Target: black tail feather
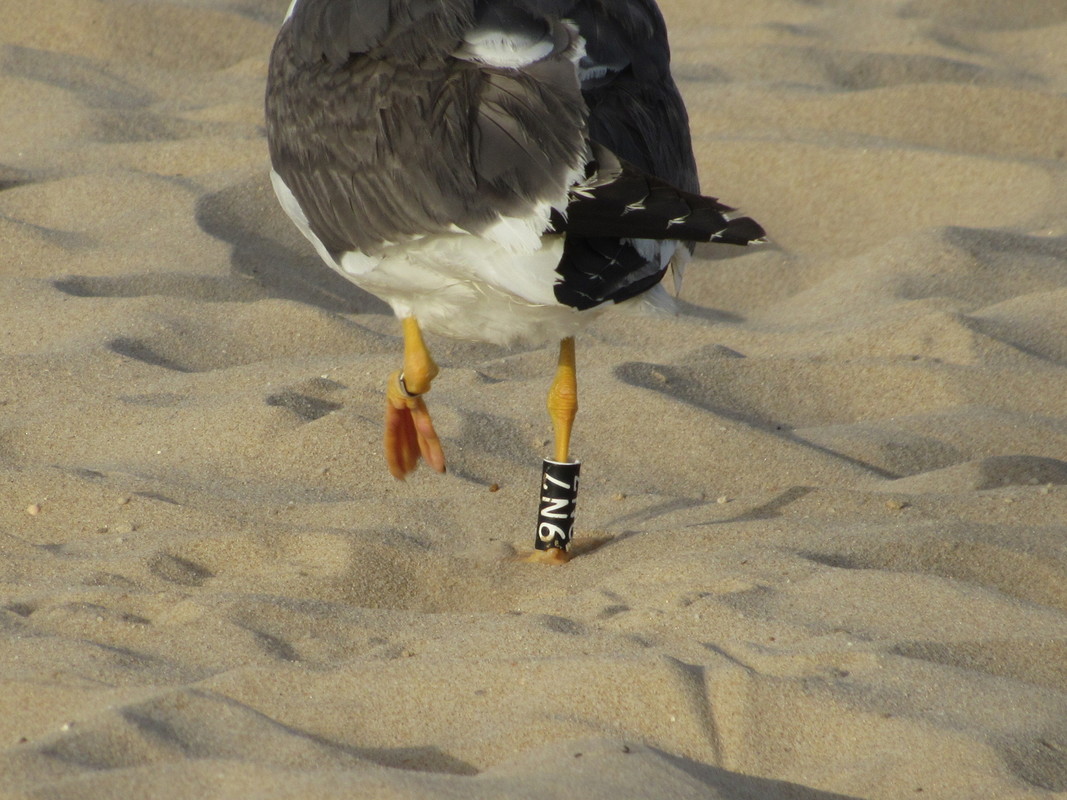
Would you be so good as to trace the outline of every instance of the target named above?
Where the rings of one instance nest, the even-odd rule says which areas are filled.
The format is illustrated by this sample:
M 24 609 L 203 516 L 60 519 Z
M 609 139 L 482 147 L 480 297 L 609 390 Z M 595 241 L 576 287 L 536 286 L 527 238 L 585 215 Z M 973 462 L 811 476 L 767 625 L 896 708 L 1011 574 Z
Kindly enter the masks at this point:
M 580 237 L 607 237 L 704 242 L 712 241 L 740 245 L 761 241 L 765 233 L 760 225 L 747 216 L 731 220 L 728 215 L 733 209 L 713 198 L 681 190 L 618 158 L 608 150 L 593 143 L 594 160 L 589 180 L 572 188 L 566 213 L 552 218 L 557 231 Z
M 754 220 L 749 217 L 741 217 L 728 220 L 727 228 L 712 237 L 711 241 L 737 245 L 746 245 L 754 243 L 762 243 L 766 234 L 763 228 Z

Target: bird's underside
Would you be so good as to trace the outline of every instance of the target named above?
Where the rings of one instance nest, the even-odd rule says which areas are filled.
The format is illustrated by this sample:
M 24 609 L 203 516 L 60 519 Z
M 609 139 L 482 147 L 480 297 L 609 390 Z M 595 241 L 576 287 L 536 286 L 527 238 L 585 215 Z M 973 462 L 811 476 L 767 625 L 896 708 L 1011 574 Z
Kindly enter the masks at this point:
M 686 113 L 670 74 L 664 26 L 658 11 L 648 0 L 408 0 L 298 0 L 272 51 L 267 109 L 270 149 L 275 171 L 296 200 L 325 259 L 361 283 L 374 283 L 367 273 L 432 241 L 467 235 L 500 248 L 497 267 L 464 273 L 451 264 L 444 277 L 482 284 L 527 303 L 585 309 L 632 298 L 659 283 L 680 241 L 751 241 L 763 233 L 747 219 L 727 220 L 728 207 L 699 196 Z M 544 249 L 549 263 L 539 267 L 540 294 L 524 286 L 516 293 L 505 262 Z M 405 294 L 386 284 L 378 294 Z
M 328 264 L 389 303 L 404 322 L 405 366 L 389 380 L 386 452 L 393 474 L 403 478 L 421 456 L 443 470 L 443 454 L 421 397 L 437 373 L 419 328 L 495 342 L 564 340 L 549 405 L 557 431 L 556 459 L 565 461 L 576 399 L 572 336 L 592 315 L 613 304 L 643 295 L 657 286 L 670 266 L 680 269 L 696 241 L 748 244 L 764 236 L 760 225 L 699 192 L 687 116 L 670 71 L 665 26 L 653 0 L 295 0 L 272 51 L 265 103 L 274 186 L 284 207 Z

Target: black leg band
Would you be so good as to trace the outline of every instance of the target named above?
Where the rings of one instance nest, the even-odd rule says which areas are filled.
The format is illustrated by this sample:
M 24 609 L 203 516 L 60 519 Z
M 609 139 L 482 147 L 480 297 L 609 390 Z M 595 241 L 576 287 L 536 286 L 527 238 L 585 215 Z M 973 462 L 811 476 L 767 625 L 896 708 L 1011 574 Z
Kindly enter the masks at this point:
M 547 550 L 557 548 L 566 551 L 572 537 L 576 508 L 580 462 L 561 463 L 545 459 L 543 463 L 543 470 L 535 547 L 539 550 Z

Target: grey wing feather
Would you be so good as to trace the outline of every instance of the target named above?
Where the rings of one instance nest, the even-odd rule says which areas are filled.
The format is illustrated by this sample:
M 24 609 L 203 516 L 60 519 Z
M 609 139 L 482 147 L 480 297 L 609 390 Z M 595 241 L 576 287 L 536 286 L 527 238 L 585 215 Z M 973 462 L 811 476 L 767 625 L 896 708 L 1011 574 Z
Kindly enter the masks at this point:
M 572 60 L 577 44 L 573 31 L 556 18 L 537 15 L 539 3 L 496 4 L 475 0 L 300 0 L 278 37 L 271 57 L 266 104 L 269 144 L 273 166 L 296 197 L 316 235 L 333 255 L 354 249 L 374 254 L 383 244 L 458 227 L 478 233 L 503 215 L 526 215 L 543 203 L 565 203 L 569 178 L 586 160 L 585 109 Z M 530 46 L 546 36 L 551 47 L 533 63 L 502 67 L 464 57 L 465 35 L 492 24 L 504 26 L 502 46 Z M 366 13 L 367 28 L 356 31 L 352 23 Z
M 578 308 L 630 297 L 652 287 L 667 267 L 649 260 L 633 239 L 714 240 L 742 244 L 762 237 L 762 229 L 748 218 L 729 220 L 727 206 L 700 196 L 686 110 L 671 74 L 665 23 L 653 0 L 300 0 L 272 50 L 266 106 L 271 162 L 299 202 L 313 231 L 333 255 L 355 249 L 374 254 L 388 243 L 457 228 L 480 234 L 502 215 L 530 216 L 551 204 L 554 230 L 565 235 L 564 256 L 558 267 L 557 299 Z M 568 226 L 567 202 L 575 216 Z M 599 180 L 597 171 L 614 163 Z

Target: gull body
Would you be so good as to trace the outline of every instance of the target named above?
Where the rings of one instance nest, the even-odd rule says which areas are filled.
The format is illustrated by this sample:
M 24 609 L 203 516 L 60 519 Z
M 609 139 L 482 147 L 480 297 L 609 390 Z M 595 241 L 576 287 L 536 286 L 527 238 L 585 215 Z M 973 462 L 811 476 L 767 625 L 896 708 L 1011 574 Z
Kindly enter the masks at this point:
M 271 54 L 265 109 L 274 188 L 282 206 L 329 266 L 388 303 L 404 324 L 405 369 L 391 377 L 387 393 L 386 454 L 392 473 L 403 478 L 423 455 L 435 468 L 444 469 L 443 454 L 421 397 L 437 373 L 420 331 L 501 344 L 561 342 L 561 357 L 548 402 L 557 434 L 555 457 L 565 461 L 576 401 L 573 336 L 590 320 L 620 303 L 662 301 L 661 279 L 673 268 L 677 279 L 697 240 L 747 244 L 763 237 L 761 226 L 700 192 L 686 112 L 672 76 L 664 21 L 653 0 L 293 0 Z

